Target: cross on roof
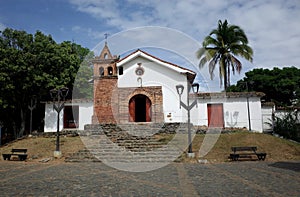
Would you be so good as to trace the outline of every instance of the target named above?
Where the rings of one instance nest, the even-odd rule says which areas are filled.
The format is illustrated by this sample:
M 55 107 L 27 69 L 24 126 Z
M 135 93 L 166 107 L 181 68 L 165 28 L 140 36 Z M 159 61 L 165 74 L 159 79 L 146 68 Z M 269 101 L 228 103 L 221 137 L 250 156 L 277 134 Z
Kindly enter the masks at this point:
M 107 43 L 107 39 L 110 34 L 106 33 L 104 34 L 105 38 L 105 42 Z

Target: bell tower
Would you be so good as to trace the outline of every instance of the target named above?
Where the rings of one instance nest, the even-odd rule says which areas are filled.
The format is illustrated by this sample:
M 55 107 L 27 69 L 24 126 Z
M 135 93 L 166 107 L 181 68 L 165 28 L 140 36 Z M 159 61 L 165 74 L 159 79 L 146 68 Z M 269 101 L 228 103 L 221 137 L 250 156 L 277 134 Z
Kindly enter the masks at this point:
M 92 120 L 92 124 L 96 124 L 101 123 L 99 124 L 115 123 L 117 122 L 113 114 L 113 109 L 116 105 L 115 100 L 112 96 L 113 92 L 117 87 L 117 80 L 118 80 L 116 63 L 120 57 L 112 56 L 106 41 L 105 44 L 99 56 L 95 57 L 92 62 L 94 66 L 93 74 L 94 84 L 94 108 Z

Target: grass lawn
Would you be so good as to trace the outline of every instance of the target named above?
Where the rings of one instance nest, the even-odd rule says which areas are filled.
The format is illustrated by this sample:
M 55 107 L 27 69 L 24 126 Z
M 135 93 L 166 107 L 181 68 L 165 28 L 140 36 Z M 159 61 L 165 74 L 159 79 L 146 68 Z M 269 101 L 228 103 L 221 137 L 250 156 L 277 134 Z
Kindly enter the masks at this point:
M 1 160 L 3 160 L 2 155 L 2 153 L 8 153 L 10 152 L 12 148 L 24 148 L 28 149 L 27 151 L 28 157 L 27 161 L 38 161 L 42 159 L 49 158 L 53 157 L 53 152 L 55 151 L 56 145 L 56 138 L 54 137 L 27 137 L 27 138 L 19 140 L 16 141 L 0 148 L 1 158 Z M 60 140 L 60 150 L 62 151 L 63 155 L 64 156 L 78 151 L 79 150 L 84 149 L 84 145 L 81 140 L 80 137 L 76 136 L 78 137 L 61 137 Z M 57 159 L 57 161 L 63 161 L 64 157 L 60 159 Z
M 211 150 L 202 159 L 207 159 L 210 163 L 219 163 L 228 161 L 228 155 L 230 154 L 232 146 L 255 146 L 258 148 L 258 152 L 266 152 L 267 156 L 266 161 L 273 161 L 300 160 L 300 144 L 266 134 L 243 132 L 237 132 L 233 133 L 221 134 Z M 56 138 L 36 137 L 27 137 L 27 138 L 19 140 L 4 146 L 0 147 L 1 160 L 3 160 L 2 153 L 9 153 L 12 148 L 28 148 L 28 162 L 34 161 L 38 161 L 45 158 L 51 158 L 55 149 Z M 84 145 L 79 136 L 75 137 L 61 137 L 61 143 L 60 148 L 64 156 L 78 151 L 84 149 Z M 197 134 L 193 140 L 193 152 L 197 155 L 195 159 L 186 158 L 185 154 L 181 155 L 182 162 L 197 162 L 199 155 L 199 150 L 206 134 Z M 157 138 L 160 140 L 169 140 L 175 135 L 167 135 L 165 134 Z M 58 159 L 56 161 L 64 162 L 64 158 Z
M 240 132 L 233 133 L 221 134 L 213 147 L 209 152 L 203 159 L 207 159 L 209 162 L 216 163 L 228 161 L 228 157 L 231 151 L 231 146 L 257 146 L 257 152 L 266 152 L 267 154 L 266 161 L 275 161 L 296 160 L 300 160 L 300 144 L 288 140 L 275 137 L 271 135 L 258 133 Z M 205 134 L 200 134 L 196 135 L 193 141 L 193 150 L 196 154 L 196 159 L 198 159 L 199 154 L 199 150 L 202 144 Z

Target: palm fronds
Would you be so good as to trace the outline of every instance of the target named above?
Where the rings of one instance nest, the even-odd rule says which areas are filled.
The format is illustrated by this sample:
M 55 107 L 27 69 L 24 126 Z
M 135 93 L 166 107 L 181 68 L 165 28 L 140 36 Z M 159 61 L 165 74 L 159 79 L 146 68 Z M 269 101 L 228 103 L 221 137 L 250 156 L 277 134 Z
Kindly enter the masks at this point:
M 197 58 L 200 59 L 199 66 L 201 68 L 208 63 L 209 69 L 209 73 L 212 80 L 214 77 L 214 71 L 217 64 L 219 64 L 219 70 L 220 82 L 222 86 L 222 78 L 224 82 L 224 88 L 226 89 L 230 83 L 230 69 L 234 75 L 236 70 L 240 74 L 242 67 L 242 63 L 235 56 L 239 56 L 251 62 L 253 61 L 253 52 L 252 48 L 248 44 L 248 39 L 245 33 L 239 26 L 235 25 L 229 25 L 226 19 L 223 23 L 220 19 L 219 21 L 217 29 L 213 29 L 208 36 L 206 36 L 202 43 L 202 47 L 196 53 Z

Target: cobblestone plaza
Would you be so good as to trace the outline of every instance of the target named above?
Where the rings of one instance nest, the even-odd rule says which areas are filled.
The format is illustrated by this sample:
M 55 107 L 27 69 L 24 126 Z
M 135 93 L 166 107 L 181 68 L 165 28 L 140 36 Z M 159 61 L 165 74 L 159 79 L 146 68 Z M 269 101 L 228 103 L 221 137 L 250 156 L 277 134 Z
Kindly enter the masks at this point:
M 151 171 L 138 173 L 134 172 L 119 171 L 104 164 L 99 162 L 57 163 L 54 162 L 46 163 L 20 162 L 12 161 L 2 161 L 0 164 L 1 181 L 0 188 L 0 196 L 127 196 L 235 196 L 300 196 L 300 162 L 240 162 L 217 164 L 200 164 L 174 163 L 159 169 Z

